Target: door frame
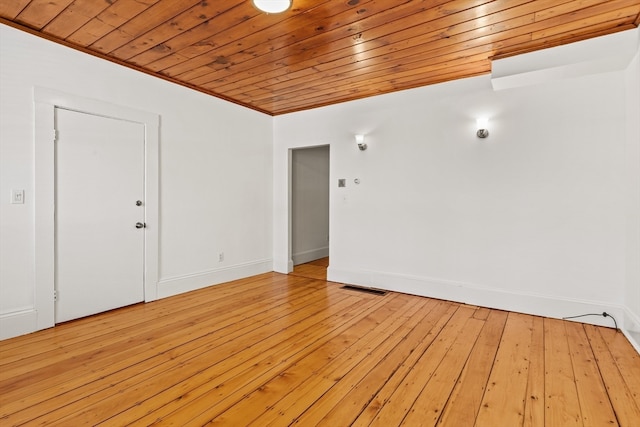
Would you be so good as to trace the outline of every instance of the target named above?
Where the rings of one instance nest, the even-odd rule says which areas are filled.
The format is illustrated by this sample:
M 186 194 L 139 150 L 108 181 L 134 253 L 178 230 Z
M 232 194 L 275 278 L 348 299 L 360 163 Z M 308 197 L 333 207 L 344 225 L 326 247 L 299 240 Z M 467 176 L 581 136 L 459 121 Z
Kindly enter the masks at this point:
M 55 283 L 55 146 L 56 131 L 55 126 L 55 108 L 61 108 L 84 113 L 143 124 L 145 129 L 144 143 L 145 151 L 144 179 L 145 205 L 145 219 L 146 225 L 144 243 L 144 302 L 157 300 L 158 267 L 159 261 L 159 129 L 160 117 L 156 114 L 64 93 L 36 86 L 33 93 L 35 118 L 34 139 L 34 228 L 34 306 L 36 313 L 36 326 L 38 330 L 54 326 L 55 322 L 55 305 L 54 301 Z

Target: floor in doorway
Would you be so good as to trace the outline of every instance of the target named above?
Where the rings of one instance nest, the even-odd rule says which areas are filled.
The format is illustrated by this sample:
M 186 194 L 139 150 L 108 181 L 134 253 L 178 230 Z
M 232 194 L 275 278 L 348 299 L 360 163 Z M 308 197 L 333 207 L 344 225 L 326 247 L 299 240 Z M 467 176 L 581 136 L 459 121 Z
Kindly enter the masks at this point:
M 302 277 L 322 280 L 326 280 L 327 274 L 327 268 L 329 264 L 329 257 L 325 257 L 317 260 L 312 261 L 308 263 L 302 264 L 295 266 L 293 272 L 289 273 L 292 275 Z

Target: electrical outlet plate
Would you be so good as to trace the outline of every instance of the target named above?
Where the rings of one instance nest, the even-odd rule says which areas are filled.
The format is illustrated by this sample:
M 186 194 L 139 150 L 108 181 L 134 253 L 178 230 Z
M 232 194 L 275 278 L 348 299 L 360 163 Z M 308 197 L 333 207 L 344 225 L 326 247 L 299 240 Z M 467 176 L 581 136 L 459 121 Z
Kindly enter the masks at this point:
M 12 189 L 11 192 L 11 204 L 24 204 L 24 190 L 20 190 Z

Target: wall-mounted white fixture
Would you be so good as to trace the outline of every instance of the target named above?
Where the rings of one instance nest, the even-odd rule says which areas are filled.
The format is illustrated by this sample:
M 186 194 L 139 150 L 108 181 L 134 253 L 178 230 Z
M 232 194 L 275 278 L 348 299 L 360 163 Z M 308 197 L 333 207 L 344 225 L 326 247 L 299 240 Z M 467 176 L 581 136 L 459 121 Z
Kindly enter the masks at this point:
M 256 8 L 264 12 L 269 13 L 279 13 L 283 12 L 287 10 L 291 7 L 292 0 L 253 0 L 253 3 Z
M 367 145 L 368 144 L 364 143 L 364 135 L 360 134 L 354 136 L 359 149 L 362 151 L 366 150 L 367 149 Z
M 488 137 L 489 133 L 488 126 L 488 119 L 486 118 L 478 118 L 477 121 L 477 127 L 478 129 L 476 133 L 477 137 L 481 138 L 485 138 Z

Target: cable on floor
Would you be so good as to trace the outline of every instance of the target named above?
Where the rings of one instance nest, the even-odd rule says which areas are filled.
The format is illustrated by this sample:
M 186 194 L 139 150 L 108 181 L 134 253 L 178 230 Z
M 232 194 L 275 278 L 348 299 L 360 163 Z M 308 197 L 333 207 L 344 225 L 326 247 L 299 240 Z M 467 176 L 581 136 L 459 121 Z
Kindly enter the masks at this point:
M 615 318 L 611 315 L 606 312 L 602 312 L 604 313 L 591 313 L 573 316 L 563 317 L 562 319 L 564 320 L 577 318 L 589 316 L 598 316 L 609 317 L 613 320 L 615 327 L 616 330 L 618 330 L 617 322 Z

